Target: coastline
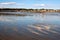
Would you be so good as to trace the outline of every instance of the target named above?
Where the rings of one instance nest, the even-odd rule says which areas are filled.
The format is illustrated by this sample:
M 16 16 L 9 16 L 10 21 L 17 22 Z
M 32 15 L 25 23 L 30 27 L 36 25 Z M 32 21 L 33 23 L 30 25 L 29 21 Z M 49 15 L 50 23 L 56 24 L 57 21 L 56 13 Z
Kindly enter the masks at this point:
M 20 9 L 12 8 L 0 8 L 0 12 L 28 12 L 37 13 L 41 13 L 52 12 L 60 12 L 60 10 L 48 9 L 30 9 L 18 8 Z

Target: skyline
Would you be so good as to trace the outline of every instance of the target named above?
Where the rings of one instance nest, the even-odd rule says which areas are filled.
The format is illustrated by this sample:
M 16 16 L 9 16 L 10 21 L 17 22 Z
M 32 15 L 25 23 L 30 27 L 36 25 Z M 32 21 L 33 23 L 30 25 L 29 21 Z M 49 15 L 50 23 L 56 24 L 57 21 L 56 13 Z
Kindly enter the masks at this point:
M 60 9 L 60 0 L 0 0 L 0 8 L 28 8 L 39 9 L 43 8 L 48 9 Z

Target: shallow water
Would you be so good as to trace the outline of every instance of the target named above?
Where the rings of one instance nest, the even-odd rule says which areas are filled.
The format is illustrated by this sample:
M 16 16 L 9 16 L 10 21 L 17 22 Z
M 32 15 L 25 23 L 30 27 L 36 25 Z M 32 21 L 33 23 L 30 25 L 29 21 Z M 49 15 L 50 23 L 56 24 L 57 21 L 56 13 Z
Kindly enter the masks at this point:
M 29 13 L 25 12 L 27 13 L 19 13 L 22 14 L 27 14 L 27 16 L 13 16 L 9 15 L 11 16 L 8 15 L 4 16 L 6 15 L 1 15 L 0 18 L 0 39 L 3 40 L 1 39 L 8 40 L 59 40 L 60 38 L 60 14 L 58 13 L 47 13 L 43 14 L 39 13 Z M 20 12 L 15 12 L 18 13 Z M 11 11 L 10 13 L 12 13 Z M 31 15 L 32 15 L 32 16 L 31 17 Z

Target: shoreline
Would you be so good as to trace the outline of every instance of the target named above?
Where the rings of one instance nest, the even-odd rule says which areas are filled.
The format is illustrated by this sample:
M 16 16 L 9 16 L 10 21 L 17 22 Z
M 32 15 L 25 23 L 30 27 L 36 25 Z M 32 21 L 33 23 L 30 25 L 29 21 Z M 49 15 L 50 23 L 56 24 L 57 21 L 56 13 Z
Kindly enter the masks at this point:
M 37 14 L 43 14 L 43 15 L 47 13 L 59 13 L 57 12 L 50 12 L 40 13 L 28 12 L 0 12 L 0 15 L 8 15 L 19 16 L 33 16 L 29 14 L 32 14 L 30 13 Z M 24 14 L 23 15 L 23 13 L 24 13 Z M 27 14 L 26 15 L 26 13 L 27 13 Z
M 41 13 L 52 12 L 59 12 L 60 14 L 60 8 L 59 10 L 49 9 L 30 9 L 18 8 L 20 9 L 14 8 L 0 8 L 0 12 L 28 12 L 37 13 Z

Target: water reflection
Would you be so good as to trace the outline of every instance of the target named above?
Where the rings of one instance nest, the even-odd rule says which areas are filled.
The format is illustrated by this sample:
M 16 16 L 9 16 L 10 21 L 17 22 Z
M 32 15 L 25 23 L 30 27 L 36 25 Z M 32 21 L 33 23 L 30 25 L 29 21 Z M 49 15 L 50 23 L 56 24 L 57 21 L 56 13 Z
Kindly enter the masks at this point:
M 42 34 L 40 33 L 38 33 L 41 32 L 45 34 L 49 34 L 46 32 L 42 30 L 48 30 L 46 31 L 50 30 L 45 28 L 49 28 L 44 26 L 39 26 L 29 25 L 29 26 L 28 30 L 33 33 L 40 35 Z M 38 32 L 35 31 L 40 31 Z
M 29 28 L 31 28 L 32 31 L 36 31 L 33 29 L 35 29 L 41 32 L 48 34 L 50 32 L 59 34 L 58 32 L 54 31 L 53 31 L 55 27 L 54 25 L 43 25 L 39 24 L 41 25 L 28 25 Z M 44 32 L 46 31 L 50 31 L 48 32 Z M 57 27 L 57 26 L 56 25 L 56 27 Z M 28 29 L 28 30 L 29 30 L 30 29 Z
M 2 33 L 9 36 L 11 35 L 11 36 L 15 36 L 16 39 L 16 35 L 18 37 L 22 37 L 21 36 L 20 34 L 30 37 L 34 37 L 35 40 L 36 36 L 42 37 L 42 39 L 46 37 L 47 38 L 51 38 L 56 40 L 56 39 L 60 39 L 59 36 L 60 38 L 60 16 L 58 15 L 59 16 L 55 15 L 50 14 L 52 15 L 48 14 L 35 14 L 33 13 L 31 14 L 25 13 L 29 15 L 25 16 L 2 16 L 4 15 L 0 16 L 0 33 Z M 15 32 L 16 34 L 14 34 Z M 12 35 L 13 33 L 14 35 Z M 24 14 L 24 13 L 23 12 L 23 14 Z M 33 16 L 30 16 L 31 15 Z M 36 34 L 36 35 L 35 36 L 35 34 Z M 57 38 L 57 37 L 58 37 L 59 38 Z M 19 38 L 17 38 L 17 39 L 18 39 Z M 38 37 L 38 39 L 39 39 L 39 38 Z
M 0 16 L 0 21 L 7 22 L 11 22 L 15 19 L 14 18 L 10 16 L 9 17 L 7 16 L 2 16 L 4 15 Z

